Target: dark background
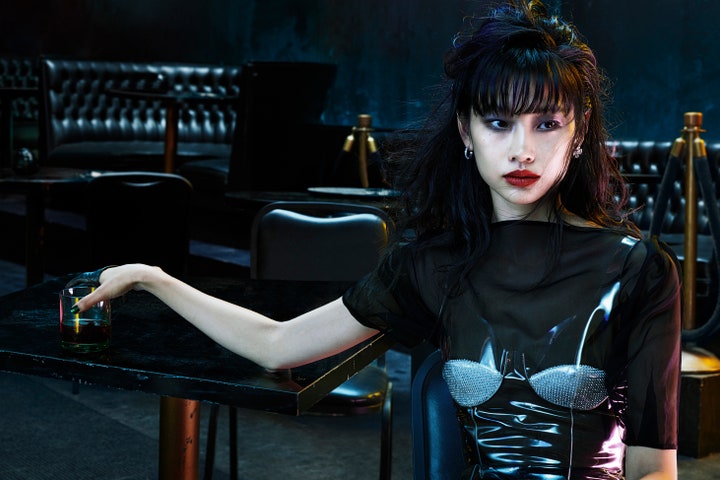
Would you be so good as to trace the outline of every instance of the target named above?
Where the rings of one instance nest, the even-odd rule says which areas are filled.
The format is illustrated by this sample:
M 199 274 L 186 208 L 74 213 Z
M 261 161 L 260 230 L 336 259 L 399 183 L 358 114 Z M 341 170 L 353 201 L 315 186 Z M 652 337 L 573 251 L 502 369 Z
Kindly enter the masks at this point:
M 252 60 L 332 61 L 339 65 L 338 79 L 331 94 L 325 122 L 353 126 L 359 113 L 371 113 L 374 127 L 396 128 L 420 117 L 428 110 L 429 88 L 437 84 L 442 68 L 442 55 L 467 14 L 484 13 L 494 1 L 446 0 L 45 0 L 0 0 L 0 54 L 27 55 L 50 54 L 96 59 L 240 64 Z M 613 84 L 614 99 L 609 116 L 612 137 L 628 139 L 672 140 L 679 135 L 686 110 L 705 113 L 706 140 L 720 139 L 720 116 L 716 107 L 720 84 L 716 48 L 716 19 L 720 17 L 720 2 L 709 0 L 591 0 L 547 0 L 551 10 L 578 24 Z M 278 112 L 278 122 L 282 122 L 282 112 Z

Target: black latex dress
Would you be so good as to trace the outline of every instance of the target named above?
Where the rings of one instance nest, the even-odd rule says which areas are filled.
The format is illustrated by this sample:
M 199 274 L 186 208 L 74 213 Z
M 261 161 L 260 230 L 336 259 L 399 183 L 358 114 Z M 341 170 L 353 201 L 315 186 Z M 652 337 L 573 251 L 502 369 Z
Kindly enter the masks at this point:
M 560 245 L 552 242 L 554 225 L 541 222 L 502 222 L 493 225 L 490 249 L 467 279 L 458 295 L 448 295 L 446 267 L 454 263 L 453 252 L 439 248 L 416 251 L 409 247 L 401 248 L 345 295 L 344 302 L 360 322 L 383 331 L 409 347 L 424 339 L 444 348 L 446 359 L 443 374 L 457 405 L 466 436 L 467 479 L 623 479 L 623 459 L 626 444 L 665 449 L 675 448 L 680 355 L 679 283 L 673 257 L 653 241 L 639 241 L 599 228 L 563 226 Z

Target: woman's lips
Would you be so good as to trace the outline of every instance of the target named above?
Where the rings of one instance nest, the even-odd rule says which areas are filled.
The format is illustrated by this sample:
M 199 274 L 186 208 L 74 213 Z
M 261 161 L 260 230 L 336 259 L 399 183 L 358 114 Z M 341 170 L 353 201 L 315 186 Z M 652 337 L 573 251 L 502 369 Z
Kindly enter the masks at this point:
M 516 170 L 505 175 L 504 176 L 506 182 L 511 185 L 517 187 L 525 187 L 529 186 L 533 184 L 539 180 L 540 176 L 526 170 Z

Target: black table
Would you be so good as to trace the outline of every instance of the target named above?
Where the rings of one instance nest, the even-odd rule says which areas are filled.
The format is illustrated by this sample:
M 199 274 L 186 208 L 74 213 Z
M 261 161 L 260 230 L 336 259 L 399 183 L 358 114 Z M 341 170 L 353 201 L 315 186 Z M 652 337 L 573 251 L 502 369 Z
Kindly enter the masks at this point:
M 45 201 L 48 194 L 71 190 L 76 192 L 89 182 L 93 176 L 101 173 L 80 169 L 53 167 L 42 167 L 39 172 L 31 175 L 17 175 L 10 169 L 0 169 L 0 193 L 7 193 L 24 194 L 26 201 L 25 240 L 26 284 L 30 286 L 42 282 L 44 269 L 44 260 L 43 255 L 44 239 Z
M 113 302 L 113 326 L 111 346 L 107 352 L 95 356 L 75 357 L 62 351 L 58 331 L 58 292 L 71 276 L 46 282 L 0 298 L 0 370 L 160 394 L 160 441 L 159 464 L 160 478 L 176 480 L 198 478 L 199 402 L 210 402 L 295 415 L 299 415 L 357 371 L 367 365 L 390 347 L 390 341 L 381 334 L 347 352 L 289 371 L 271 372 L 219 346 L 147 292 L 132 292 Z M 196 278 L 188 281 L 203 291 L 251 308 L 282 321 L 340 296 L 350 284 L 343 282 L 294 282 L 216 278 Z
M 264 191 L 242 190 L 230 190 L 225 193 L 225 199 L 228 205 L 233 207 L 257 209 L 268 204 L 281 201 L 319 201 L 344 203 L 370 205 L 391 213 L 397 211 L 397 204 L 398 192 L 388 189 L 347 188 L 342 187 L 319 187 L 310 188 L 305 191 Z
M 212 92 L 195 92 L 168 90 L 140 90 L 108 89 L 107 94 L 121 98 L 133 100 L 160 101 L 166 109 L 166 119 L 164 149 L 164 171 L 168 173 L 175 173 L 176 165 L 179 119 L 180 108 L 185 104 L 211 103 L 220 104 L 225 104 L 237 102 L 239 97 L 231 95 L 224 95 Z

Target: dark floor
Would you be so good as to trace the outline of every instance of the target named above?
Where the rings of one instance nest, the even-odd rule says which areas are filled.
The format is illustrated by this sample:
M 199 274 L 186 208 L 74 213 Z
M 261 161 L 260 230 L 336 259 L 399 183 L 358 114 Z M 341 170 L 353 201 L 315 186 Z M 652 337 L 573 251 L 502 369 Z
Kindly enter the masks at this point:
M 5 432 L 0 465 L 0 480 L 112 479 L 117 480 L 157 479 L 159 397 L 149 394 L 84 385 L 74 395 L 70 382 L 8 373 L 0 373 L 0 431 Z M 376 478 L 379 470 L 379 415 L 373 414 L 352 417 L 290 416 L 245 410 L 238 411 L 239 471 L 243 480 L 284 478 L 361 480 Z M 410 360 L 407 355 L 392 351 L 387 354 L 387 365 L 393 384 L 394 426 L 393 478 L 410 480 L 412 476 L 410 440 L 409 395 Z M 227 409 L 221 407 L 214 479 L 227 479 L 229 472 Z M 24 287 L 24 270 L 21 265 L 0 260 L 0 294 L 9 293 Z M 200 467 L 201 473 L 205 460 L 204 450 L 209 407 L 205 404 L 201 410 Z
M 4 438 L 0 463 L 0 480 L 141 480 L 157 478 L 159 397 L 149 394 L 81 385 L 76 395 L 68 382 L 0 372 L 0 429 Z M 242 480 L 256 480 L 286 478 L 314 480 L 333 479 L 361 480 L 377 478 L 378 466 L 379 417 L 375 415 L 347 417 L 288 416 L 241 410 L 238 417 L 239 469 Z M 394 388 L 393 478 L 398 480 L 412 479 L 410 415 L 410 358 L 392 350 L 386 360 Z M 193 242 L 196 268 L 204 271 L 214 269 L 231 274 L 246 274 L 248 252 L 226 242 L 214 243 L 206 230 L 204 240 Z M 680 480 L 720 479 L 720 453 L 701 458 L 679 457 Z M 0 255 L 0 296 L 25 286 L 24 268 L 17 258 L 3 259 Z M 223 407 L 220 417 L 214 479 L 228 479 L 227 412 Z M 202 471 L 208 407 L 201 412 L 201 438 L 200 467 Z M 3 232 L 6 236 L 11 231 L 3 226 Z

